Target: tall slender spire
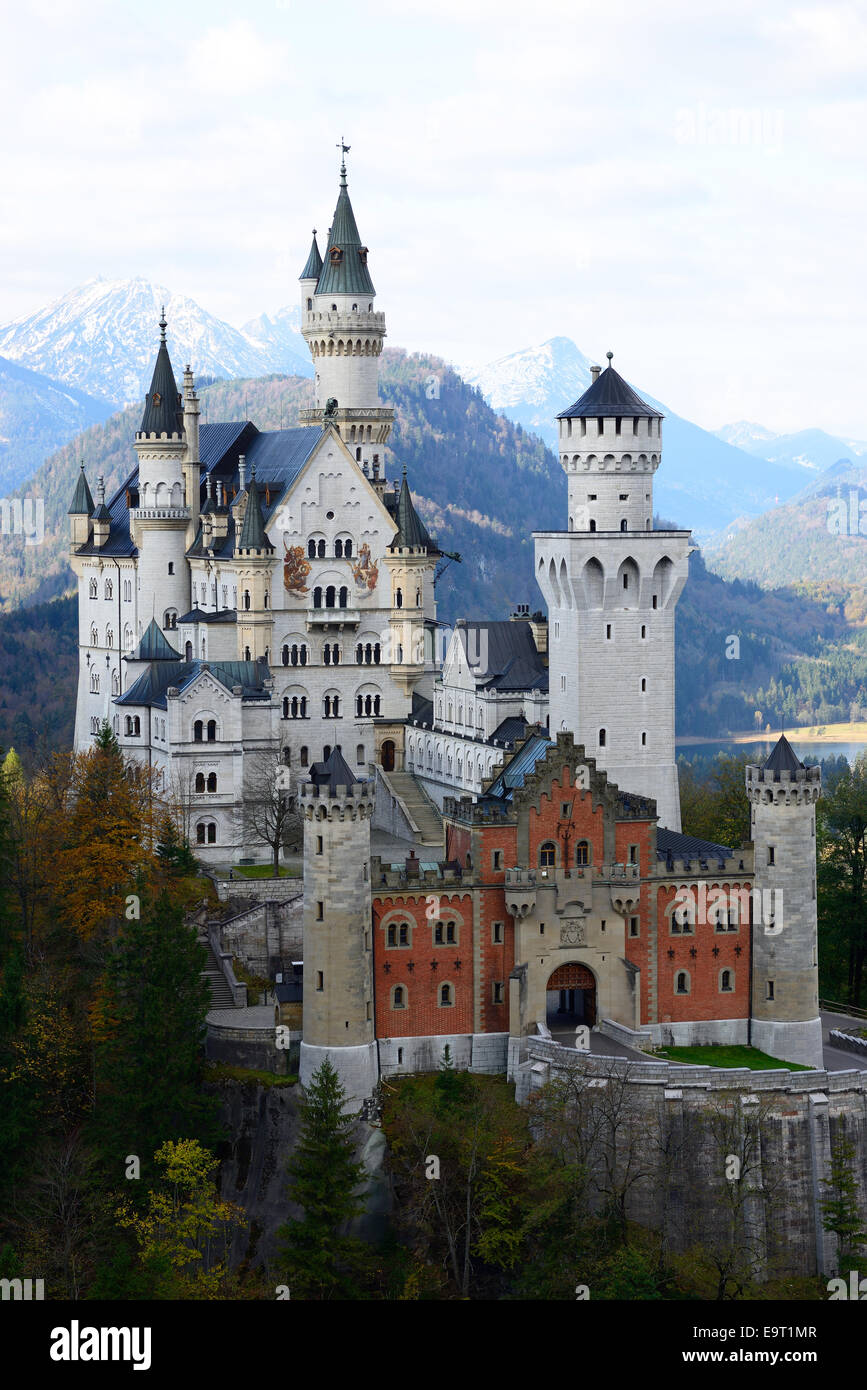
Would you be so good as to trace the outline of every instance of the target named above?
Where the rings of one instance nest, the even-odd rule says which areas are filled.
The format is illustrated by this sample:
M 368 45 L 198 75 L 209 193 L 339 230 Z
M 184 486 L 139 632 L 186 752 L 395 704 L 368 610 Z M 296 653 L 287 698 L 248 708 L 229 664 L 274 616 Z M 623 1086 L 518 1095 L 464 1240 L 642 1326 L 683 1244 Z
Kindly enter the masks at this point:
M 373 295 L 375 291 L 367 264 L 368 248 L 362 244 L 349 197 L 345 161 L 345 156 L 341 162 L 339 194 L 317 288 L 318 294 L 348 294 Z M 340 145 L 343 152 L 349 149 L 341 140 Z
M 313 238 L 311 248 L 306 262 L 299 279 L 302 280 L 318 280 L 323 264 L 317 241 L 317 231 L 313 228 Z
M 183 434 L 181 395 L 178 390 L 166 343 L 166 320 L 163 306 L 159 322 L 160 342 L 153 374 L 150 391 L 146 397 L 145 408 L 140 428 L 141 434 Z

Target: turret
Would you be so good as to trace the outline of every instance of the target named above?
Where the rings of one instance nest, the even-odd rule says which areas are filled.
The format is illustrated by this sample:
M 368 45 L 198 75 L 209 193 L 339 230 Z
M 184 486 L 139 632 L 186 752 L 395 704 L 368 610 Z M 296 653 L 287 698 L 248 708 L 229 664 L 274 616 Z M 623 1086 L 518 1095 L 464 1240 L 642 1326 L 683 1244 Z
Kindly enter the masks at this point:
M 413 502 L 404 467 L 396 511 L 397 532 L 388 549 L 386 561 L 392 584 L 392 606 L 390 620 L 391 676 L 408 698 L 425 673 L 425 616 L 434 617 L 434 572 L 439 550 L 418 515 Z
M 300 1081 L 304 1087 L 328 1055 L 347 1091 L 347 1110 L 356 1110 L 377 1084 L 378 1069 L 373 1010 L 373 967 L 371 933 L 370 830 L 375 800 L 372 787 L 358 781 L 336 748 L 325 762 L 312 765 L 309 782 L 300 788 L 299 807 L 304 822 L 304 906 L 303 910 L 304 976 L 303 1033 L 300 1056 Z
M 679 794 L 674 742 L 674 610 L 688 574 L 689 532 L 652 530 L 652 477 L 660 461 L 662 415 L 638 396 L 609 363 L 574 405 L 558 417 L 561 461 L 569 482 L 567 530 L 536 534 L 536 577 L 548 606 L 550 734 L 569 730 L 622 789 L 655 799 L 661 825 L 680 830 Z
M 243 490 L 235 504 L 236 533 L 235 562 L 238 590 L 237 628 L 240 660 L 270 659 L 273 625 L 271 601 L 271 582 L 275 549 L 269 540 L 265 529 L 259 488 L 256 482 L 256 469 L 252 466 L 249 486 L 243 488 L 247 462 L 242 455 L 239 459 L 239 471 Z
M 375 292 L 368 263 L 368 248 L 361 241 L 349 196 L 345 158 L 341 163 L 338 199 L 324 254 L 320 261 L 316 238 L 301 276 L 302 298 L 302 331 L 314 361 L 314 409 L 300 412 L 301 423 L 320 423 L 327 409 L 329 419 L 369 477 L 384 466 L 384 450 L 393 420 L 393 411 L 379 404 L 378 363 L 386 334 L 385 315 L 374 310 Z
M 105 503 L 105 487 L 104 478 L 101 474 L 98 479 L 97 490 L 97 500 L 91 519 L 93 530 L 93 543 L 95 547 L 103 547 L 109 539 L 111 515 Z
M 785 736 L 781 736 L 764 765 L 746 767 L 746 788 L 751 810 L 751 836 L 754 846 L 755 868 L 753 903 L 751 1045 L 775 1057 L 816 1068 L 823 1067 L 822 1029 L 818 1000 L 818 984 L 815 807 L 821 792 L 821 769 L 803 766 Z
M 72 500 L 68 512 L 70 519 L 70 542 L 73 549 L 87 543 L 90 531 L 90 519 L 94 510 L 94 503 L 86 478 L 84 461 L 82 460 L 80 470 Z

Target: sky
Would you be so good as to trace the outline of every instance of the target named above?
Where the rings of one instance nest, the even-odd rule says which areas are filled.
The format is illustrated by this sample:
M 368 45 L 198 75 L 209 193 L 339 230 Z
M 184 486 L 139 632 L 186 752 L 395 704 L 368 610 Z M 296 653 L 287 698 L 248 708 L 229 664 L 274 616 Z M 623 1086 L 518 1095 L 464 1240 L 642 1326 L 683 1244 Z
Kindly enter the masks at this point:
M 327 232 L 336 199 L 340 137 L 347 142 L 350 192 L 392 345 L 436 353 L 459 366 L 478 365 L 560 334 L 597 361 L 611 347 L 625 376 L 706 429 L 746 418 L 780 433 L 816 425 L 846 438 L 867 439 L 865 294 L 867 3 L 782 3 L 778 0 L 549 0 L 535 7 L 522 0 L 253 0 L 249 3 L 29 0 L 27 6 L 0 0 L 0 45 L 6 56 L 0 94 L 0 324 L 34 311 L 88 278 L 146 276 L 234 324 L 295 302 L 313 226 Z

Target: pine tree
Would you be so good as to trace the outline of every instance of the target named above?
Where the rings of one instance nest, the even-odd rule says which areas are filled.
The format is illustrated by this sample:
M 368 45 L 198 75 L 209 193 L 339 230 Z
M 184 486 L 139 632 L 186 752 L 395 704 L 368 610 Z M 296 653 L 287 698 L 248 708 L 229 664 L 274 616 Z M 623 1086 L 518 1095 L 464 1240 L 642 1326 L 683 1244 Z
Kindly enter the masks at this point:
M 351 1133 L 353 1117 L 343 1113 L 346 1094 L 328 1057 L 312 1076 L 301 1111 L 301 1136 L 288 1166 L 290 1199 L 304 1210 L 302 1219 L 286 1223 L 279 1232 L 287 1282 L 293 1299 L 325 1300 L 358 1296 L 358 1272 L 365 1250 L 361 1242 L 344 1234 L 348 1223 L 361 1211 L 363 1203 L 357 1191 L 364 1174 L 363 1166 L 355 1161 L 355 1147 Z
M 854 1269 L 860 1274 L 867 1273 L 867 1255 L 863 1249 L 867 1240 L 867 1231 L 858 1201 L 858 1185 L 855 1168 L 856 1152 L 853 1142 L 841 1136 L 832 1146 L 829 1177 L 822 1180 L 828 1194 L 820 1203 L 823 1215 L 823 1227 L 838 1237 L 838 1271 L 845 1276 Z

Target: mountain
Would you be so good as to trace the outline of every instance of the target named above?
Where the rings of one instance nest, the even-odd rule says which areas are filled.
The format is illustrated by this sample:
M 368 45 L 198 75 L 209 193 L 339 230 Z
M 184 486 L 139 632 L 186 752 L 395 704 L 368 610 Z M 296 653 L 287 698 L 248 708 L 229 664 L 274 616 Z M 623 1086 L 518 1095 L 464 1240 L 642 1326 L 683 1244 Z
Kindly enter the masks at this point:
M 662 466 L 654 481 L 654 499 L 657 510 L 703 537 L 745 515 L 755 515 L 796 492 L 801 480 L 788 468 L 768 461 L 758 468 L 752 455 L 673 413 L 635 383 L 630 383 L 649 402 L 665 412 Z M 557 413 L 573 403 L 590 383 L 590 362 L 569 338 L 555 337 L 542 344 L 509 355 L 467 374 L 467 380 L 478 388 L 492 407 L 542 438 L 554 450 L 558 444 L 554 422 Z
M 252 346 L 270 362 L 270 371 L 313 378 L 314 370 L 307 345 L 300 332 L 301 313 L 299 308 L 283 307 L 272 318 L 265 313 L 243 325 L 241 332 Z
M 0 356 L 0 496 L 10 492 L 31 476 L 48 455 L 92 423 L 106 420 L 116 409 L 111 402 L 97 399 L 81 391 L 62 384 Z
M 142 399 L 149 386 L 158 336 L 157 326 L 163 304 L 169 324 L 173 359 L 179 371 L 189 360 L 198 378 L 264 375 L 274 369 L 269 358 L 238 330 L 208 313 L 192 300 L 139 277 L 121 280 L 92 279 L 42 310 L 0 327 L 0 355 L 116 405 Z
M 819 429 L 807 429 L 788 434 L 775 435 L 757 426 L 747 425 L 742 422 L 716 431 L 718 437 L 765 461 L 794 469 L 823 470 L 839 460 L 867 454 L 867 444 L 844 440 Z M 745 430 L 756 431 L 750 437 Z

